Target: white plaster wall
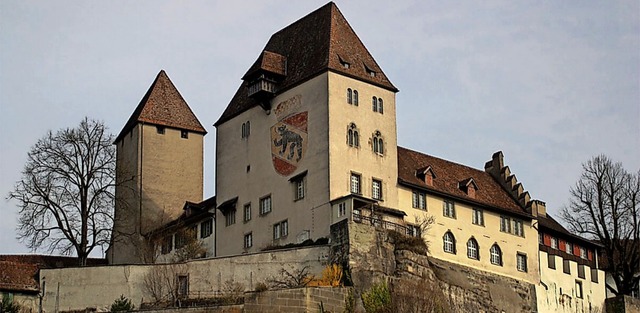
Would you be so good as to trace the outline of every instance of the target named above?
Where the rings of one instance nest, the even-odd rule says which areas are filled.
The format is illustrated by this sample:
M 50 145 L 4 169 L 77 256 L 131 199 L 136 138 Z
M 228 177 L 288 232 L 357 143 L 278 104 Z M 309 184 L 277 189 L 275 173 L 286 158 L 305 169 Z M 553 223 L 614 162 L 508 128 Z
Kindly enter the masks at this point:
M 311 239 L 329 236 L 330 210 L 328 192 L 328 187 L 327 116 L 327 74 L 325 73 L 279 95 L 272 100 L 272 110 L 268 114 L 260 107 L 255 107 L 218 126 L 216 136 L 216 192 L 218 205 L 238 196 L 236 207 L 236 224 L 225 227 L 225 217 L 216 209 L 216 255 L 220 256 L 254 252 L 272 244 L 296 243 L 302 233 L 309 232 Z M 275 109 L 281 103 L 296 96 L 300 96 L 300 106 L 291 109 L 290 113 L 295 113 L 308 111 L 308 134 L 305 153 L 296 170 L 287 177 L 277 173 L 272 162 L 270 128 L 279 121 Z M 288 179 L 306 170 L 306 194 L 303 199 L 294 201 L 294 187 Z M 288 218 L 289 232 L 288 237 L 273 241 L 273 225 Z M 259 216 L 259 199 L 270 194 L 272 198 L 272 212 L 263 216 Z M 243 223 L 243 208 L 248 202 L 252 206 L 252 218 L 248 223 Z M 251 132 L 249 137 L 245 139 L 241 138 L 241 125 L 249 120 L 251 125 Z M 250 231 L 253 235 L 253 247 L 247 250 L 243 248 L 244 235 Z
M 603 309 L 604 301 L 606 297 L 605 286 L 605 276 L 604 271 L 598 269 L 598 283 L 592 282 L 590 268 L 585 265 L 585 278 L 583 279 L 578 277 L 578 265 L 575 261 L 570 261 L 571 274 L 567 274 L 563 272 L 563 258 L 559 256 L 555 256 L 556 269 L 552 269 L 548 267 L 548 254 L 543 251 L 539 251 L 540 275 L 540 283 L 536 284 L 536 292 L 537 296 L 538 312 L 594 312 L 595 308 Z M 583 299 L 576 298 L 575 284 L 576 280 L 581 281 L 583 290 Z
M 395 92 L 331 72 L 328 74 L 329 84 L 329 130 L 330 198 L 335 199 L 350 194 L 350 173 L 355 172 L 361 174 L 361 190 L 364 197 L 372 198 L 372 179 L 382 180 L 383 186 L 383 200 L 380 205 L 393 208 L 398 206 L 397 185 L 397 137 Z M 360 139 L 360 148 L 355 148 L 347 145 L 347 128 L 352 121 L 358 127 Z M 380 131 L 383 137 L 385 150 L 382 156 L 374 153 L 371 140 L 373 134 L 376 130 Z M 347 103 L 347 88 L 358 91 L 359 97 L 359 106 Z M 383 114 L 372 111 L 372 96 L 383 99 L 384 107 Z
M 43 300 L 43 307 L 46 312 L 54 312 L 58 310 L 78 310 L 90 307 L 103 309 L 111 305 L 115 299 L 122 295 L 129 298 L 138 308 L 143 301 L 148 301 L 152 298 L 145 289 L 144 284 L 145 275 L 156 268 L 173 266 L 173 270 L 176 274 L 189 276 L 189 294 L 194 295 L 200 294 L 209 295 L 224 288 L 225 282 L 232 280 L 243 285 L 246 290 L 253 290 L 257 282 L 264 282 L 270 278 L 279 277 L 281 268 L 291 272 L 308 265 L 310 274 L 320 275 L 328 259 L 329 248 L 324 246 L 279 251 L 277 252 L 250 254 L 229 258 L 197 260 L 175 265 L 133 265 L 54 269 L 41 269 L 41 282 L 47 282 Z
M 399 186 L 400 204 L 399 208 L 407 213 L 405 220 L 410 223 L 414 223 L 416 218 L 424 219 L 425 215 L 435 217 L 435 223 L 424 236 L 429 245 L 430 256 L 440 259 L 501 275 L 523 280 L 535 284 L 538 280 L 538 231 L 532 226 L 530 221 L 523 221 L 525 238 L 500 231 L 500 214 L 484 209 L 484 226 L 472 224 L 472 206 L 459 202 L 455 202 L 456 219 L 443 216 L 443 198 L 428 194 L 426 195 L 427 207 L 426 211 L 419 209 L 412 208 L 412 190 Z M 443 245 L 443 235 L 450 230 L 456 239 L 456 254 L 444 252 Z M 493 265 L 490 261 L 490 249 L 494 242 L 498 244 L 502 251 L 503 266 Z M 467 257 L 467 242 L 472 236 L 478 241 L 480 260 L 471 259 Z M 517 271 L 516 260 L 516 255 L 519 252 L 526 254 L 528 272 Z

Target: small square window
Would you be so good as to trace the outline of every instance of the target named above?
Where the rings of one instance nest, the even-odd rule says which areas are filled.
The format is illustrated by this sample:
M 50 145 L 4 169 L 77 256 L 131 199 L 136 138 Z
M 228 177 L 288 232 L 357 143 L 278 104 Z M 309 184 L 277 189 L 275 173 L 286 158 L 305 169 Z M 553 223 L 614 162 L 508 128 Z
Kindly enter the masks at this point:
M 186 130 L 181 130 L 181 138 L 187 139 L 188 137 L 189 132 Z
M 424 193 L 416 191 L 413 191 L 412 196 L 412 207 L 424 210 L 426 210 L 426 198 Z
M 156 126 L 156 130 L 158 134 L 165 134 L 165 127 L 163 126 Z

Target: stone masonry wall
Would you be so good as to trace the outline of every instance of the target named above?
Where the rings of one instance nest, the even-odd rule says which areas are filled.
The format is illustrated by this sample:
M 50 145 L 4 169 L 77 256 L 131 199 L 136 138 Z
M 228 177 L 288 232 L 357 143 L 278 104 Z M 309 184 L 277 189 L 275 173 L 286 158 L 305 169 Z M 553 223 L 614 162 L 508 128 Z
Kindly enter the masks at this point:
M 606 310 L 607 313 L 640 313 L 640 300 L 632 297 L 626 296 L 618 296 L 614 298 L 610 298 L 605 300 Z
M 348 225 L 349 249 L 348 262 L 355 289 L 356 308 L 362 312 L 362 305 L 360 300 L 360 294 L 374 283 L 383 280 L 393 282 L 399 279 L 406 279 L 416 281 L 434 287 L 430 290 L 438 290 L 437 294 L 423 294 L 423 298 L 442 296 L 439 292 L 443 292 L 452 312 L 534 312 L 536 308 L 535 288 L 532 284 L 498 275 L 492 274 L 464 266 L 426 257 L 406 250 L 396 250 L 385 231 L 366 225 L 351 223 Z
M 292 313 L 321 312 L 320 307 L 322 306 L 323 310 L 329 312 L 343 312 L 345 304 L 345 297 L 348 295 L 350 288 L 346 287 L 337 288 L 325 287 L 308 287 L 302 288 L 277 290 L 247 293 L 245 296 L 244 313 L 269 313 L 288 312 Z

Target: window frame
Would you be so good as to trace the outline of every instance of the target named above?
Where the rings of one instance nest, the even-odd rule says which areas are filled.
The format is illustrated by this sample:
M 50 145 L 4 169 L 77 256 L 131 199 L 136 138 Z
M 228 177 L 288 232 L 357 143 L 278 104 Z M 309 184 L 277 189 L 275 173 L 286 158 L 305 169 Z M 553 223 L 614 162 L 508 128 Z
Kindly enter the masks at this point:
M 206 220 L 200 224 L 200 238 L 202 239 L 207 238 L 212 235 L 213 231 L 213 218 L 212 220 L 211 218 Z
M 228 227 L 235 224 L 236 222 L 236 210 L 235 208 L 228 211 L 224 214 L 225 218 L 225 227 Z
M 347 103 L 349 104 L 353 104 L 353 92 L 351 88 L 347 88 Z
M 556 270 L 556 266 L 555 255 L 554 254 L 547 254 L 548 262 L 548 268 Z
M 189 137 L 189 131 L 187 130 L 181 130 L 181 138 L 184 139 L 188 139 Z
M 519 252 L 517 252 L 516 257 L 516 267 L 519 272 L 522 272 L 526 273 L 528 272 L 527 255 L 523 253 Z
M 558 238 L 554 237 L 550 237 L 550 247 L 554 249 L 558 249 Z
M 575 283 L 575 292 L 576 298 L 581 299 L 583 299 L 584 296 L 583 291 L 583 286 L 582 281 L 578 280 L 576 280 Z
M 503 262 L 502 251 L 498 244 L 496 243 L 495 243 L 491 246 L 490 251 L 490 263 L 494 265 L 503 266 Z
M 354 106 L 358 106 L 359 105 L 358 101 L 359 103 L 358 96 L 358 91 L 354 89 L 353 92 L 353 104 Z
M 288 219 L 283 220 L 277 223 L 273 224 L 273 238 L 274 240 L 278 240 L 288 236 Z
M 520 237 L 525 237 L 524 225 L 524 221 L 519 219 L 514 218 L 514 219 L 511 220 L 513 221 L 512 234 L 513 234 Z
M 467 241 L 467 256 L 469 259 L 480 260 L 479 249 L 479 245 L 476 239 L 472 237 Z
M 157 134 L 164 135 L 166 132 L 166 128 L 165 126 L 157 125 L 156 128 L 156 132 Z
M 451 200 L 443 200 L 443 216 L 451 218 L 456 219 L 455 204 L 455 202 Z
M 293 178 L 294 199 L 294 201 L 296 201 L 304 199 L 306 192 L 305 180 L 306 175 L 303 175 L 294 179 Z
M 511 218 L 506 216 L 500 216 L 500 231 L 503 232 L 507 233 L 511 233 Z
M 362 175 L 357 173 L 351 172 L 350 176 L 349 187 L 350 193 L 353 194 L 361 195 L 362 193 Z
M 272 198 L 270 194 L 259 199 L 259 212 L 260 216 L 263 216 L 269 214 L 273 209 Z M 267 204 L 269 205 L 267 207 L 266 203 Z
M 372 181 L 372 198 L 378 200 L 383 200 L 383 185 L 382 180 L 377 179 L 373 178 Z
M 243 247 L 244 249 L 248 249 L 252 247 L 253 245 L 252 231 L 248 233 L 244 234 Z
M 447 231 L 443 236 L 443 251 L 447 253 L 456 254 L 456 242 L 455 237 L 452 233 L 451 231 Z
M 346 203 L 344 202 L 342 202 L 338 204 L 338 217 L 341 217 L 346 216 Z
M 375 96 L 373 96 L 372 99 L 372 106 L 373 112 L 378 112 L 378 98 Z
M 485 226 L 484 223 L 484 214 L 482 209 L 476 208 L 472 208 L 472 224 L 480 226 Z
M 252 209 L 251 204 L 250 202 L 243 205 L 243 222 L 245 223 L 251 221 L 252 217 Z
M 412 207 L 418 209 L 424 210 L 426 211 L 427 210 L 426 201 L 426 193 L 414 190 L 412 192 Z

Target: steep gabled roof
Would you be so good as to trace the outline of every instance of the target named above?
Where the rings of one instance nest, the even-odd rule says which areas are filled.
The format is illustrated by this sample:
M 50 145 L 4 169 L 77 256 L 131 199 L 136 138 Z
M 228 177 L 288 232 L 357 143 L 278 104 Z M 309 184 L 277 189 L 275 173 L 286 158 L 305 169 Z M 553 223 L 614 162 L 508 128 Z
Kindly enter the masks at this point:
M 286 75 L 278 86 L 278 90 L 283 91 L 295 86 L 325 71 L 331 71 L 369 83 L 396 92 L 397 88 L 391 83 L 334 3 L 331 2 L 304 17 L 274 34 L 272 36 L 259 56 L 243 77 L 245 79 L 260 69 L 271 68 L 278 64 L 282 56 L 286 61 L 286 71 L 281 71 Z M 242 84 L 217 122 L 216 126 L 257 105 L 257 101 L 248 97 L 247 90 L 247 79 Z M 346 62 L 349 66 L 345 67 Z
M 206 134 L 206 131 L 179 92 L 169 78 L 164 70 L 161 70 L 127 122 L 114 142 L 117 142 L 125 135 L 134 128 L 137 123 L 145 123 L 187 130 L 199 133 Z
M 399 183 L 405 185 L 427 190 L 451 198 L 479 204 L 485 207 L 489 207 L 503 212 L 527 217 L 531 217 L 531 214 L 527 213 L 487 172 L 418 152 L 401 147 L 398 147 L 398 175 Z M 437 178 L 433 180 L 433 185 L 429 186 L 422 180 L 416 177 L 416 170 L 424 168 L 429 166 L 438 173 Z M 472 178 L 478 189 L 475 193 L 475 198 L 471 198 L 463 191 L 459 187 L 459 183 Z

